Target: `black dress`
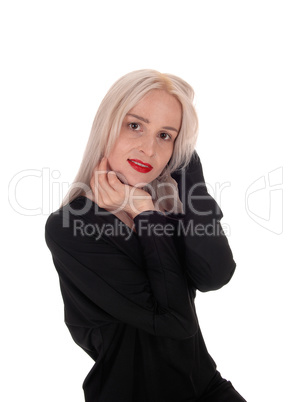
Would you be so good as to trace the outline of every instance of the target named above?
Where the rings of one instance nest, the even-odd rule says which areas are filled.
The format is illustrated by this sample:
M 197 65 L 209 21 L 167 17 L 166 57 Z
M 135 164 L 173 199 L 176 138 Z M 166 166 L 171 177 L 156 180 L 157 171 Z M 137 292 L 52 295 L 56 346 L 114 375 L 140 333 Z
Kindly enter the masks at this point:
M 164 215 L 156 211 L 143 212 L 134 218 L 136 233 L 114 215 L 109 213 L 82 195 L 48 216 L 45 228 L 45 238 L 59 276 L 61 290 L 65 308 L 65 322 L 75 342 L 93 358 L 95 363 L 83 384 L 86 402 L 151 402 L 244 401 L 228 381 L 224 380 L 216 369 L 216 365 L 207 350 L 197 320 L 194 303 L 196 289 L 203 291 L 218 289 L 229 281 L 236 267 L 226 236 L 222 232 L 220 221 L 222 213 L 214 199 L 209 197 L 204 185 L 197 187 L 198 195 L 206 195 L 207 199 L 196 198 L 194 212 L 185 207 L 185 213 Z M 186 186 L 203 178 L 200 160 L 195 152 L 186 174 Z M 215 229 L 214 235 L 207 233 L 202 236 L 193 233 L 192 228 L 200 224 L 199 231 L 210 224 Z M 208 211 L 210 206 L 213 213 L 200 215 L 201 211 Z

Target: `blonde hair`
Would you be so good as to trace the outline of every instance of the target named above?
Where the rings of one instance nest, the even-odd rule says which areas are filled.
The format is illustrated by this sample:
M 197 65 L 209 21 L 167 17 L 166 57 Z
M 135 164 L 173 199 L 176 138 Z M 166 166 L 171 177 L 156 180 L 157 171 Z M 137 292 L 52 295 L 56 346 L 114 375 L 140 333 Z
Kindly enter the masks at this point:
M 178 99 L 182 107 L 182 121 L 179 133 L 175 141 L 173 154 L 168 164 L 159 177 L 150 183 L 155 189 L 157 181 L 162 181 L 173 171 L 184 168 L 189 162 L 194 150 L 198 133 L 198 118 L 193 104 L 194 94 L 193 88 L 186 82 L 182 79 L 174 75 L 161 73 L 155 70 L 149 69 L 143 69 L 128 73 L 116 81 L 109 90 L 103 99 L 99 107 L 93 122 L 92 128 L 79 170 L 74 180 L 62 202 L 61 207 L 70 202 L 86 190 L 89 190 L 90 182 L 95 166 L 98 164 L 103 156 L 108 156 L 118 137 L 124 117 L 149 91 L 156 89 L 163 89 Z

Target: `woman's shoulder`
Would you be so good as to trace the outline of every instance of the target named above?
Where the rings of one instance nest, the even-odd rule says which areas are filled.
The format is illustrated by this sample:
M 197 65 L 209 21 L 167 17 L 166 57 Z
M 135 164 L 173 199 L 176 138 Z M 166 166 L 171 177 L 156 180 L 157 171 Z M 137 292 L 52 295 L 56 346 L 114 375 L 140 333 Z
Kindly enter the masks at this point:
M 48 217 L 45 224 L 45 236 L 60 245 L 64 244 L 70 246 L 74 246 L 84 240 L 88 240 L 90 237 L 90 232 L 92 228 L 103 224 L 105 217 L 104 210 L 100 211 L 99 206 L 85 196 L 79 196 L 53 212 Z
M 51 229 L 59 229 L 59 224 L 62 227 L 69 227 L 70 223 L 77 217 L 84 218 L 88 214 L 92 207 L 92 201 L 88 200 L 85 196 L 79 196 L 74 199 L 67 204 L 59 208 L 50 214 L 47 219 L 45 227 Z

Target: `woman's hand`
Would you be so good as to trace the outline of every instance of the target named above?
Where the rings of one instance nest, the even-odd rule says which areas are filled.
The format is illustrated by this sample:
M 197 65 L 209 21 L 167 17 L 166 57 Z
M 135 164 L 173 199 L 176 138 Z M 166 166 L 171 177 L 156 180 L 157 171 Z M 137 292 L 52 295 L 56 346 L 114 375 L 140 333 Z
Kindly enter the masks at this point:
M 104 157 L 94 170 L 90 183 L 90 185 L 95 201 L 100 207 L 112 212 L 124 211 L 131 216 L 132 219 L 141 212 L 149 210 L 155 210 L 151 195 L 147 192 L 141 189 L 122 183 L 118 178 L 115 172 L 108 170 L 108 160 Z

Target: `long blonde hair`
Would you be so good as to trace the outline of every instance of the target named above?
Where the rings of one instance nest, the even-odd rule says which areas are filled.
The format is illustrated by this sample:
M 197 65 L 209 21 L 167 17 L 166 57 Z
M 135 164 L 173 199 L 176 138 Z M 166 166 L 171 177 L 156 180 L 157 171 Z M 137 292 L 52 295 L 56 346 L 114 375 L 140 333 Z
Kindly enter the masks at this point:
M 62 202 L 61 207 L 67 204 L 77 197 L 85 191 L 89 190 L 90 182 L 95 166 L 98 164 L 103 156 L 108 156 L 118 137 L 124 117 L 148 92 L 154 89 L 163 89 L 178 99 L 182 106 L 182 121 L 180 130 L 175 142 L 173 154 L 166 168 L 157 179 L 150 183 L 155 189 L 157 181 L 161 181 L 175 170 L 184 168 L 189 162 L 194 150 L 198 133 L 198 118 L 193 104 L 194 96 L 193 88 L 186 82 L 182 79 L 174 75 L 161 73 L 155 70 L 149 69 L 144 69 L 131 72 L 123 76 L 114 83 L 105 96 L 101 103 L 94 119 L 91 131 L 79 170 L 75 178 Z

